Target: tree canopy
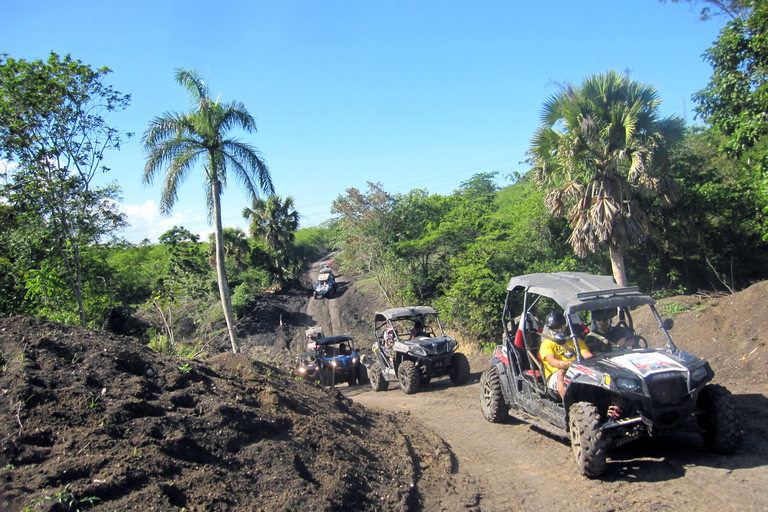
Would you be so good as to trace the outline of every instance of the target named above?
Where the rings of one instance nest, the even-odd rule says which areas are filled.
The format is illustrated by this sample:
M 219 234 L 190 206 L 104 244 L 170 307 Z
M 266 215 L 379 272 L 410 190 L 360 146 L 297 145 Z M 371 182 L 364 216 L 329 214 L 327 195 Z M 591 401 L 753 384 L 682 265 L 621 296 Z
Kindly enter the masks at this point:
M 567 84 L 555 95 L 546 101 L 542 113 L 542 123 L 532 138 L 530 153 L 534 167 L 534 179 L 548 190 L 546 204 L 555 216 L 568 214 L 573 230 L 569 241 L 579 257 L 594 252 L 601 246 L 610 250 L 614 276 L 618 284 L 626 284 L 623 254 L 647 235 L 648 225 L 637 196 L 655 196 L 662 199 L 663 204 L 670 205 L 675 201 L 674 181 L 653 174 L 666 163 L 668 147 L 682 136 L 682 122 L 675 118 L 661 118 L 659 112 L 660 101 L 655 87 L 632 80 L 613 71 L 588 77 L 579 85 Z

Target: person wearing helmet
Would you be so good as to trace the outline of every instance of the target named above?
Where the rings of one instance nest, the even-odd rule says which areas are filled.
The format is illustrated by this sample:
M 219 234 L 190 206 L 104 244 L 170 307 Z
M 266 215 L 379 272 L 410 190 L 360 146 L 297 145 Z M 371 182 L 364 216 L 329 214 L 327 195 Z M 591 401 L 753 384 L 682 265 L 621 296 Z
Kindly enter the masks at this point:
M 617 308 L 610 308 L 608 309 L 596 310 L 591 312 L 591 316 L 594 323 L 594 328 L 587 337 L 586 342 L 590 350 L 601 352 L 610 350 L 614 347 L 621 348 L 632 348 L 629 330 L 623 327 L 612 325 L 612 321 L 617 313 Z
M 592 357 L 592 353 L 588 350 L 584 341 L 573 336 L 564 341 L 561 335 L 565 332 L 567 326 L 564 314 L 552 310 L 547 317 L 546 324 L 549 330 L 548 334 L 542 336 L 542 341 L 539 351 L 539 356 L 543 363 L 544 371 L 548 389 L 559 392 L 560 398 L 564 398 L 565 390 L 565 374 L 570 365 L 576 358 L 576 344 L 573 340 L 577 340 L 582 357 L 587 358 Z
M 424 336 L 425 334 L 423 325 L 421 321 L 417 320 L 414 324 L 413 327 L 410 332 L 411 336 L 411 339 L 415 339 L 418 337 Z

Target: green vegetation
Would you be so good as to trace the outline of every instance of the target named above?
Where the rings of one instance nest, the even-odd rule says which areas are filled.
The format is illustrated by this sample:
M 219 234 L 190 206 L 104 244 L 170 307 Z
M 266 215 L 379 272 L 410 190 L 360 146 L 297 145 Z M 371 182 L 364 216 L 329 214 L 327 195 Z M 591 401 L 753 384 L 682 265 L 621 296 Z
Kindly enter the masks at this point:
M 179 70 L 175 79 L 187 89 L 194 104 L 188 113 L 167 113 L 152 120 L 142 140 L 148 155 L 144 182 L 163 176 L 162 212 L 170 212 L 183 179 L 197 162 L 204 166 L 209 193 L 207 207 L 216 232 L 205 242 L 182 226 L 171 228 L 155 243 L 128 244 L 117 237 L 124 219 L 111 207 L 119 192 L 115 185 L 99 189 L 89 185 L 105 151 L 119 149 L 123 136 L 105 121 L 106 114 L 126 108 L 130 99 L 103 83 L 109 69 L 94 70 L 78 61 L 52 54 L 46 63 L 0 58 L 0 149 L 6 163 L 0 193 L 0 316 L 35 315 L 139 337 L 153 349 L 182 358 L 194 357 L 205 350 L 209 339 L 246 312 L 262 293 L 298 286 L 305 265 L 336 249 L 342 271 L 363 275 L 357 286 L 395 306 L 417 303 L 433 305 L 461 335 L 489 350 L 500 335 L 499 316 L 509 278 L 521 273 L 571 271 L 610 274 L 659 298 L 705 290 L 735 291 L 768 277 L 768 172 L 768 139 L 765 46 L 768 9 L 762 2 L 740 1 L 707 4 L 728 8 L 735 15 L 705 58 L 714 67 L 710 84 L 696 96 L 699 114 L 709 125 L 685 128 L 679 119 L 663 119 L 655 88 L 610 71 L 585 78 L 579 85 L 567 84 L 543 106 L 543 124 L 531 138 L 530 173 L 502 177 L 496 171 L 477 174 L 446 195 L 432 194 L 424 188 L 393 195 L 380 183 L 367 183 L 367 189 L 347 188 L 333 201 L 332 220 L 321 226 L 301 229 L 291 195 L 275 196 L 268 169 L 256 148 L 225 137 L 233 125 L 255 132 L 255 123 L 242 104 L 214 102 L 196 72 Z M 228 168 L 245 184 L 252 204 L 244 210 L 251 232 L 221 227 L 219 203 Z M 70 154 L 53 126 L 76 128 L 74 132 L 93 142 Z M 2 371 L 23 360 L 23 354 L 2 356 Z M 663 307 L 664 314 L 680 314 L 688 309 L 673 301 Z M 228 326 L 234 352 L 238 342 Z

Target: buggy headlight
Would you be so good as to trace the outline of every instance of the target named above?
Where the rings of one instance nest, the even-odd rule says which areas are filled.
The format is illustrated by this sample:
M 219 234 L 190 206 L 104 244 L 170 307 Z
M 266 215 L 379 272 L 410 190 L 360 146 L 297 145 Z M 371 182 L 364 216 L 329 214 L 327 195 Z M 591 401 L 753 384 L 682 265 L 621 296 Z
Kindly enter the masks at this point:
M 306 372 L 306 368 L 302 367 L 301 366 L 298 370 L 299 373 L 304 373 Z
M 632 379 L 622 378 L 616 378 L 616 384 L 619 389 L 627 391 L 631 391 L 635 390 L 639 388 L 639 384 L 636 380 Z
M 426 352 L 423 347 L 419 346 L 413 346 L 411 350 L 414 354 L 425 357 L 427 355 Z
M 355 364 L 357 362 L 357 358 L 353 357 L 351 361 L 352 364 Z
M 696 382 L 700 381 L 706 377 L 707 375 L 706 367 L 705 366 L 701 366 L 695 370 L 691 373 L 691 381 Z
M 337 360 L 336 362 L 335 360 L 330 362 L 331 366 L 335 368 L 337 365 Z
M 458 345 L 454 338 L 449 338 L 447 342 L 447 345 L 448 351 L 453 351 Z

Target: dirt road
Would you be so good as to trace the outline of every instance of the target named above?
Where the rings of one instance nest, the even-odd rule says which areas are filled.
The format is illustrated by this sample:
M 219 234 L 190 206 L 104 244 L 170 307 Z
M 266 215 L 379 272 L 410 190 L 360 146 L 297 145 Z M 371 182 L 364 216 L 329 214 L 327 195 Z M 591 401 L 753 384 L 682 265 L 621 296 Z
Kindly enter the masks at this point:
M 366 407 L 409 416 L 418 420 L 443 439 L 451 459 L 450 469 L 421 467 L 423 477 L 418 485 L 424 511 L 462 510 L 495 512 L 517 510 L 622 511 L 665 511 L 669 510 L 722 511 L 768 511 L 768 403 L 765 379 L 749 384 L 743 371 L 725 372 L 719 381 L 733 392 L 742 414 L 744 425 L 744 445 L 736 454 L 728 456 L 715 455 L 705 449 L 699 435 L 687 434 L 671 438 L 647 439 L 628 444 L 609 453 L 608 471 L 601 479 L 589 480 L 579 475 L 575 468 L 569 443 L 514 420 L 504 424 L 491 424 L 484 419 L 479 408 L 479 379 L 481 371 L 489 364 L 489 355 L 469 355 L 472 373 L 468 384 L 456 388 L 447 378 L 433 381 L 416 395 L 405 395 L 394 382 L 386 392 L 373 392 L 369 386 L 339 387 L 339 391 Z M 338 279 L 341 293 L 334 299 L 309 299 L 306 317 L 328 334 L 354 333 L 359 346 L 367 347 L 368 326 L 375 306 L 356 284 L 342 276 Z M 716 357 L 721 365 L 727 357 L 722 351 Z M 415 459 L 428 460 L 428 454 L 417 454 Z M 315 279 L 317 269 L 313 267 L 310 278 Z
M 388 391 L 375 393 L 367 385 L 342 390 L 347 396 L 369 408 L 408 414 L 418 419 L 443 438 L 453 455 L 452 475 L 446 475 L 444 486 L 433 489 L 425 499 L 425 510 L 464 510 L 491 511 L 523 510 L 644 511 L 677 510 L 717 511 L 734 510 L 768 511 L 768 494 L 764 491 L 768 476 L 768 441 L 746 431 L 742 450 L 731 456 L 715 455 L 707 451 L 697 435 L 639 441 L 610 452 L 608 473 L 601 479 L 591 480 L 581 477 L 575 469 L 570 447 L 566 442 L 535 430 L 525 423 L 513 421 L 506 424 L 491 424 L 483 418 L 479 408 L 479 377 L 488 360 L 487 356 L 470 357 L 473 376 L 467 385 L 455 388 L 447 378 L 431 382 L 421 393 L 406 395 L 392 382 Z

